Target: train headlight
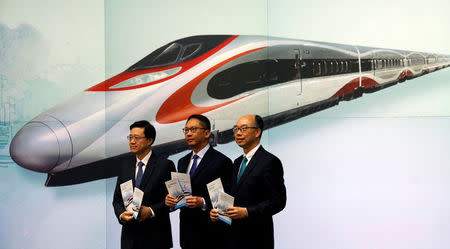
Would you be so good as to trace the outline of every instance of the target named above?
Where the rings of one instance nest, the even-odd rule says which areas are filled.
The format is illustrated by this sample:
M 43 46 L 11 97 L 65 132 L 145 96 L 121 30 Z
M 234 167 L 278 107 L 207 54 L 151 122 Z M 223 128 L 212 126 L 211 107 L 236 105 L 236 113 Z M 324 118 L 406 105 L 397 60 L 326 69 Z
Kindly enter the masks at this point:
M 181 67 L 175 67 L 177 68 L 173 68 L 161 71 L 144 74 L 136 76 L 120 83 L 109 88 L 120 88 L 136 86 L 138 85 L 150 83 L 156 81 L 169 77 L 178 73 L 181 69 Z

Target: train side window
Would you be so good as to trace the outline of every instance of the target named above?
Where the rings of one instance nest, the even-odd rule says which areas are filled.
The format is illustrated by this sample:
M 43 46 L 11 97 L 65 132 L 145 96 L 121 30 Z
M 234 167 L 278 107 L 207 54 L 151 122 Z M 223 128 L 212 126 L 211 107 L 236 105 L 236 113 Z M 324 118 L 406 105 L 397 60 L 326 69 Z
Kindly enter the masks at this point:
M 314 65 L 313 60 L 305 59 L 301 61 L 300 70 L 301 71 L 300 74 L 301 78 L 309 78 L 314 77 Z
M 336 73 L 335 68 L 335 63 L 332 61 L 330 61 L 329 74 L 332 75 Z
M 338 74 L 340 73 L 340 65 L 338 64 L 341 64 L 337 61 L 335 61 L 335 73 Z
M 313 64 L 314 76 L 321 76 L 322 72 L 321 67 L 321 62 L 319 61 L 314 61 Z
M 275 60 L 267 60 L 253 61 L 237 65 L 218 73 L 212 77 L 207 86 L 207 92 L 209 96 L 218 99 L 226 99 L 248 91 L 261 88 L 296 79 L 296 72 L 294 64 L 294 60 L 282 59 L 277 59 Z
M 322 74 L 320 75 L 325 76 L 328 74 L 327 69 L 328 69 L 327 64 L 327 63 L 324 59 L 321 64 L 322 64 L 322 71 L 321 69 Z

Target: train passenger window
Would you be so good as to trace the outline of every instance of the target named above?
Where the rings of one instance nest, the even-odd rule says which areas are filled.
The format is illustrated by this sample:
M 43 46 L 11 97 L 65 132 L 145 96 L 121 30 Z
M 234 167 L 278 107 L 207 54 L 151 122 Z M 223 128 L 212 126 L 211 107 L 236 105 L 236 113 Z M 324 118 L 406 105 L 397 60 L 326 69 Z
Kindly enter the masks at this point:
M 207 92 L 209 96 L 218 99 L 224 99 L 232 97 L 244 92 L 292 80 L 296 79 L 296 74 L 294 60 L 286 60 L 281 59 L 277 60 L 267 60 L 253 61 L 237 65 L 218 73 L 212 77 L 207 86 Z
M 334 69 L 335 73 L 335 74 L 339 74 L 340 73 L 340 69 L 339 62 L 338 61 L 334 61 L 335 63 L 334 62 L 335 66 L 335 71 Z
M 325 60 L 322 61 L 322 67 L 323 65 L 322 70 L 322 75 L 324 75 L 324 76 L 329 74 L 328 69 L 327 61 Z
M 321 76 L 321 63 L 320 61 L 318 62 L 313 62 L 314 77 L 315 76 Z

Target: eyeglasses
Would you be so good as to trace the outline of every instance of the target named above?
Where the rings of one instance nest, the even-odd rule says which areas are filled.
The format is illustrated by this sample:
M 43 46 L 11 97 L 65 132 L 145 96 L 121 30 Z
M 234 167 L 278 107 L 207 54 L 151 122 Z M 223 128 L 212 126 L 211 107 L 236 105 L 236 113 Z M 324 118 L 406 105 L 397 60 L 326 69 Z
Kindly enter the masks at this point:
M 246 130 L 250 128 L 253 129 L 258 129 L 258 127 L 252 127 L 244 126 L 240 127 L 234 126 L 232 129 L 234 133 L 237 133 L 237 131 L 244 132 L 248 131 Z
M 199 129 L 207 130 L 206 128 L 198 127 L 186 127 L 181 130 L 186 134 L 190 131 L 193 133 L 197 133 L 195 132 Z
M 130 141 L 134 139 L 136 141 L 142 139 L 146 139 L 146 137 L 131 136 L 127 136 L 127 140 Z

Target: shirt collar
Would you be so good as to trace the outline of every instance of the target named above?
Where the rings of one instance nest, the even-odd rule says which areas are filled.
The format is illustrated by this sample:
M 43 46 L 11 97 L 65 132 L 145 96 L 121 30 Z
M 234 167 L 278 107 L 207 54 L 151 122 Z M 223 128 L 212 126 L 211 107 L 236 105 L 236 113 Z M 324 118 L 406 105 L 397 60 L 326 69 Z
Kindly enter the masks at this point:
M 145 165 L 146 167 L 147 165 L 152 153 L 152 150 L 150 150 L 150 151 L 142 160 L 138 160 L 140 159 L 136 156 L 136 160 L 138 164 L 139 161 L 142 161 Z
M 259 148 L 262 145 L 260 144 L 259 144 L 256 146 L 246 154 L 242 155 L 245 156 L 247 159 L 247 161 L 251 161 L 250 160 Z
M 207 151 L 210 147 L 209 142 L 206 146 L 197 153 L 195 154 L 198 155 L 200 159 L 202 159 L 206 153 Z M 191 160 L 192 158 L 195 153 L 192 150 L 192 153 Z

